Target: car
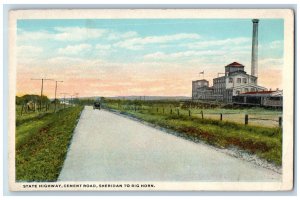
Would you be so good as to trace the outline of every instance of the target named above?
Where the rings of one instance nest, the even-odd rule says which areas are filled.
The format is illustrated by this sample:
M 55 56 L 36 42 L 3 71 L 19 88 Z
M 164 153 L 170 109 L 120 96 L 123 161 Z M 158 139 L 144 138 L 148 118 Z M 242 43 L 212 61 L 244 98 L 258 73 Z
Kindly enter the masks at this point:
M 99 109 L 100 110 L 101 109 L 101 105 L 100 102 L 94 102 L 93 109 Z

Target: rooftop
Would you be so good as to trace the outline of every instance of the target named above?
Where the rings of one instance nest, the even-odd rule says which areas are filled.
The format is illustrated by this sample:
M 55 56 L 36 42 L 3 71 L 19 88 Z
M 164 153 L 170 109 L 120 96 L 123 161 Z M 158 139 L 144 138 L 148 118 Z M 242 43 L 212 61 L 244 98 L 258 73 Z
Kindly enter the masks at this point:
M 232 62 L 234 63 L 231 63 L 224 67 L 245 67 L 243 65 L 237 62 Z
M 256 91 L 254 92 L 247 92 L 242 94 L 270 94 L 275 92 L 277 91 Z
M 205 79 L 200 79 L 202 80 L 195 80 L 192 82 L 199 82 L 202 81 L 200 82 L 206 81 L 204 82 L 209 82 L 209 81 Z

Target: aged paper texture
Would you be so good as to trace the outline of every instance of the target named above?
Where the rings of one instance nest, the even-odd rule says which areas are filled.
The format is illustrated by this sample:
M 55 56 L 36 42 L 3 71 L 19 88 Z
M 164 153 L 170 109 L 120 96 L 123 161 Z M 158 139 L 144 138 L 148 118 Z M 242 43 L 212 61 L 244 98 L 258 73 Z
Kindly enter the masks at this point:
M 294 81 L 294 15 L 292 10 L 284 9 L 100 9 L 48 10 L 11 10 L 9 15 L 9 186 L 11 191 L 277 191 L 293 189 Z

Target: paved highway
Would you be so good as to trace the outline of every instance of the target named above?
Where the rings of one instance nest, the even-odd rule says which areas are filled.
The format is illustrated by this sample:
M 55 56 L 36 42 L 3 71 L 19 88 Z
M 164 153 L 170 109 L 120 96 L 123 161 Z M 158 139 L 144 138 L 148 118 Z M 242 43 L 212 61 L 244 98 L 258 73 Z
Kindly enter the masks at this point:
M 138 122 L 104 110 L 95 110 L 87 106 L 83 111 L 77 126 L 62 170 L 58 180 L 61 181 L 280 181 L 281 175 L 277 173 L 231 156 L 216 150 L 207 145 L 194 143 L 153 128 Z

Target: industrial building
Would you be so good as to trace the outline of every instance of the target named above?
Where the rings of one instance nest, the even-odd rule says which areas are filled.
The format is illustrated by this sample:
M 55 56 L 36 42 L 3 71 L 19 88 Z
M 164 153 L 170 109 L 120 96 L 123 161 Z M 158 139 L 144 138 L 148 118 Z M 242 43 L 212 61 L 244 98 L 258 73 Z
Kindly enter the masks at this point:
M 271 104 L 278 107 L 282 106 L 282 92 L 274 91 L 267 91 L 267 88 L 257 85 L 258 75 L 258 52 L 258 19 L 253 19 L 253 29 L 252 46 L 251 69 L 251 74 L 247 74 L 245 70 L 245 66 L 237 62 L 233 62 L 225 66 L 224 76 L 218 77 L 213 79 L 213 84 L 210 88 L 209 81 L 204 79 L 192 81 L 192 100 L 220 101 L 227 103 L 240 104 L 252 104 L 251 101 L 256 102 L 252 105 L 266 106 L 270 106 Z
M 243 93 L 264 91 L 268 90 L 264 87 L 257 85 L 257 77 L 252 75 L 247 74 L 244 70 L 244 66 L 242 64 L 235 62 L 232 63 L 225 66 L 225 75 L 217 78 L 213 78 L 213 86 L 209 88 L 209 81 L 204 79 L 195 81 L 192 82 L 192 99 L 195 100 L 199 99 L 204 100 L 215 100 L 227 102 L 229 103 L 232 102 L 232 97 Z
M 273 107 L 278 108 L 282 107 L 283 100 L 282 95 L 282 90 L 278 90 L 276 91 L 267 91 L 253 92 L 249 92 L 245 93 L 235 96 L 233 96 L 233 103 L 239 105 L 259 106 L 268 107 Z

